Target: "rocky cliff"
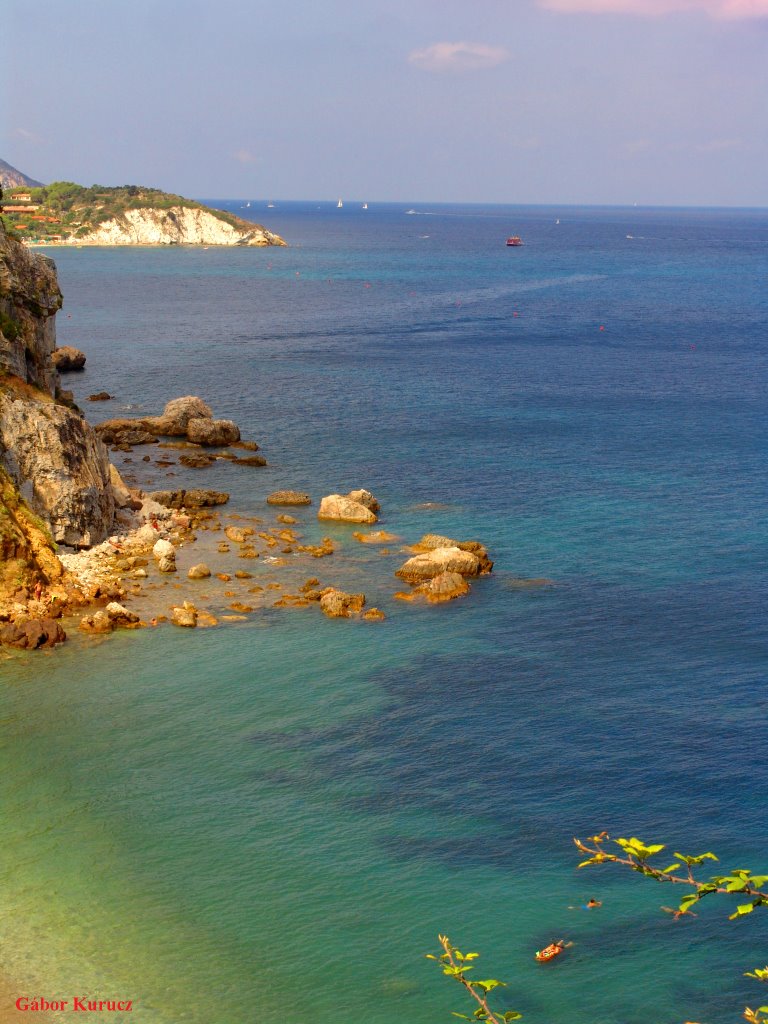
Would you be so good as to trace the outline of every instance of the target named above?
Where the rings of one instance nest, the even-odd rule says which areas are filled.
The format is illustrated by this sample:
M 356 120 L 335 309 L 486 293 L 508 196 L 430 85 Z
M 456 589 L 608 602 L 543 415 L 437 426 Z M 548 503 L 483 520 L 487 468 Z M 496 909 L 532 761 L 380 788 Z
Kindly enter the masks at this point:
M 52 554 L 54 541 L 82 548 L 102 541 L 111 531 L 115 515 L 115 501 L 110 480 L 110 466 L 106 448 L 77 409 L 60 397 L 58 375 L 50 359 L 55 345 L 55 315 L 62 302 L 53 261 L 29 251 L 21 244 L 8 236 L 0 224 L 0 467 L 2 490 L 0 501 L 0 552 L 4 561 L 12 558 L 20 564 L 25 563 L 32 576 L 38 571 L 49 580 L 55 561 L 41 553 L 46 544 Z
M 101 223 L 93 231 L 77 236 L 77 243 L 85 245 L 205 245 L 282 246 L 286 244 L 282 238 L 259 225 L 241 221 L 231 224 L 205 209 L 178 206 L 167 209 L 130 209 L 111 219 Z

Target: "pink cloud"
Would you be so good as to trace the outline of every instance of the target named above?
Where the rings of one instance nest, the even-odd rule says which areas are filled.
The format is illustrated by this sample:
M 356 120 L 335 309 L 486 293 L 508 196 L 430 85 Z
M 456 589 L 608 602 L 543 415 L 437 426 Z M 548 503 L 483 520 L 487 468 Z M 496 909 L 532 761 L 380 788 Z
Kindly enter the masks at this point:
M 768 0 L 538 0 L 539 6 L 552 10 L 565 13 L 606 13 L 627 14 L 650 17 L 683 12 L 698 12 L 720 19 L 768 18 Z
M 461 41 L 462 42 L 438 42 L 424 49 L 412 51 L 408 56 L 409 62 L 419 68 L 435 72 L 450 71 L 448 72 L 478 70 L 496 66 L 506 60 L 509 55 L 505 49 L 484 44 Z

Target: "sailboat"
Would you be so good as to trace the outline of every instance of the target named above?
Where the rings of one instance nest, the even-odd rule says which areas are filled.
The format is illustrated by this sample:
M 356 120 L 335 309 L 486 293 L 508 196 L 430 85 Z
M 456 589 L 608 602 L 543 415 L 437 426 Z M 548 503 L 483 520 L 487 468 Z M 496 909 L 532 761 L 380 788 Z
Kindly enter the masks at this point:
M 337 208 L 339 209 L 343 208 L 343 203 L 341 198 L 340 197 L 337 203 Z
M 368 203 L 366 202 L 365 201 L 362 205 L 362 209 L 364 210 L 368 210 Z
M 267 205 L 267 208 L 274 208 L 275 206 L 274 202 L 270 201 L 269 201 Z

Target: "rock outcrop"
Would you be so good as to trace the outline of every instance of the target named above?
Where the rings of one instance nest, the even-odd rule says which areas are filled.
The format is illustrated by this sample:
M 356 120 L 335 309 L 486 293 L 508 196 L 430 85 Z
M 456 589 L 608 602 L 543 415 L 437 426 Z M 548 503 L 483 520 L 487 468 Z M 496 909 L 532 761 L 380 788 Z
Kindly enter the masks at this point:
M 421 540 L 410 549 L 417 553 L 405 562 L 395 574 L 410 583 L 418 584 L 444 573 L 457 573 L 464 577 L 472 577 L 491 572 L 493 565 L 484 546 L 477 541 L 457 541 L 447 537 L 429 534 L 423 536 Z
M 240 431 L 236 424 L 229 420 L 217 420 L 209 418 L 194 418 L 189 420 L 187 427 L 187 438 L 194 443 L 212 447 L 225 446 L 240 439 Z
M 260 447 L 254 442 L 240 442 L 240 429 L 232 420 L 214 419 L 210 406 L 197 396 L 184 396 L 167 402 L 162 415 L 139 418 L 113 418 L 97 424 L 95 428 L 105 443 L 134 445 L 155 442 L 159 436 L 187 438 L 185 442 L 178 442 L 193 447 L 224 447 L 235 444 L 254 451 Z M 260 457 L 253 457 L 256 461 L 231 457 L 242 464 L 265 465 L 267 461 Z
M 0 226 L 0 370 L 53 395 L 58 384 L 58 376 L 51 359 L 55 346 L 55 315 L 63 303 L 53 261 L 43 255 L 34 253 L 7 235 Z
M 59 622 L 50 618 L 28 619 L 22 622 L 11 622 L 0 625 L 0 644 L 22 649 L 34 649 L 53 646 L 66 640 L 66 634 Z
M 212 490 L 198 489 L 162 490 L 151 492 L 147 497 L 165 508 L 175 509 L 188 508 L 201 508 L 212 507 L 224 504 L 229 500 L 229 493 Z
M 103 541 L 112 529 L 116 505 L 111 483 L 109 458 L 105 447 L 81 415 L 72 409 L 56 404 L 49 395 L 7 381 L 0 385 L 0 464 L 16 484 L 22 497 L 32 510 L 48 524 L 55 542 L 75 547 L 88 547 Z
M 145 418 L 143 422 L 145 428 L 159 435 L 168 436 L 186 437 L 189 422 L 193 419 L 213 419 L 213 412 L 209 405 L 197 396 L 182 396 L 167 403 L 161 416 Z
M 58 582 L 63 574 L 63 569 L 54 551 L 50 532 L 42 521 L 32 513 L 22 499 L 15 484 L 4 471 L 0 468 L 0 598 L 20 588 L 32 589 L 36 586 Z
M 414 593 L 424 597 L 431 603 L 440 603 L 449 601 L 465 595 L 469 593 L 470 587 L 465 578 L 459 572 L 444 572 L 435 576 L 427 582 L 415 588 Z
M 322 498 L 318 512 L 318 520 L 331 520 L 362 524 L 377 522 L 376 512 L 366 503 L 352 496 L 354 495 L 367 496 L 375 503 L 376 510 L 380 507 L 371 494 L 366 491 L 354 491 L 347 495 L 332 494 Z
M 200 208 L 181 206 L 175 206 L 168 209 L 139 208 L 126 210 L 119 215 L 104 221 L 91 231 L 78 237 L 78 245 L 195 245 L 284 246 L 286 242 L 259 224 L 230 223 L 210 211 Z
M 333 588 L 326 588 L 320 598 L 320 606 L 323 612 L 329 617 L 343 617 L 348 618 L 361 612 L 365 604 L 366 599 L 363 593 L 352 594 Z
M 51 356 L 54 367 L 60 372 L 80 371 L 84 368 L 86 360 L 86 355 L 80 350 L 71 346 L 63 346 L 54 350 Z
M 408 560 L 397 571 L 395 575 L 411 583 L 419 583 L 432 578 L 442 573 L 458 573 L 464 576 L 476 576 L 480 574 L 479 558 L 470 552 L 463 551 L 457 547 L 442 547 L 414 556 Z

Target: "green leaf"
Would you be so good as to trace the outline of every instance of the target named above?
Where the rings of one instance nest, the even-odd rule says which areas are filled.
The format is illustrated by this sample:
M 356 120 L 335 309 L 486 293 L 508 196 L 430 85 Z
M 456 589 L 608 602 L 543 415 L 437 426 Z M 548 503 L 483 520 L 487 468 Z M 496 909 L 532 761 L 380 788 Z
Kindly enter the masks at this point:
M 491 991 L 497 987 L 506 987 L 506 984 L 495 979 L 487 979 L 485 980 L 472 981 L 474 982 L 470 983 L 474 986 L 480 987 L 486 992 Z
M 508 1022 L 520 1019 L 523 1015 L 515 1011 L 509 1011 L 504 1014 L 502 1019 L 506 1022 Z
M 462 1019 L 470 1020 L 473 1019 L 464 1014 L 459 1013 L 455 1012 L 451 1012 L 453 1016 Z
M 746 904 L 738 905 L 735 913 L 729 916 L 729 919 L 732 920 L 741 916 L 747 915 L 753 911 L 754 907 L 755 906 L 751 903 Z
M 673 864 L 663 869 L 662 873 L 665 874 L 672 872 L 674 870 L 678 869 L 681 865 L 677 863 L 673 863 Z

